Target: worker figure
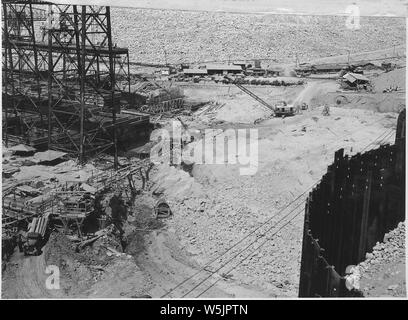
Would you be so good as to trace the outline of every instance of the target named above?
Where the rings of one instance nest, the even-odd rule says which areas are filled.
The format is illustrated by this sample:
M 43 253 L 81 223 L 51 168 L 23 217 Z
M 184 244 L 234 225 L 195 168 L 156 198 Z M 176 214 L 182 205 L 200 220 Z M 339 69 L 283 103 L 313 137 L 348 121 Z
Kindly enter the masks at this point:
M 141 166 L 139 169 L 140 176 L 142 180 L 142 190 L 144 190 L 145 189 L 147 180 L 145 175 L 144 172 L 143 173 Z
M 322 115 L 325 116 L 330 116 L 330 109 L 328 105 L 326 103 L 323 107 Z
M 297 104 L 296 107 L 296 113 L 299 114 L 301 113 L 301 108 L 300 104 Z
M 20 233 L 19 232 L 17 239 L 17 243 L 19 250 L 20 254 L 21 253 L 24 251 L 23 244 L 22 234 Z
M 40 26 L 41 33 L 42 39 L 41 41 L 44 42 L 45 40 L 46 34 L 47 36 L 46 26 L 45 22 L 42 22 Z
M 67 15 L 63 13 L 60 13 L 58 18 L 59 22 L 59 27 L 61 31 L 66 31 L 68 30 L 67 19 Z

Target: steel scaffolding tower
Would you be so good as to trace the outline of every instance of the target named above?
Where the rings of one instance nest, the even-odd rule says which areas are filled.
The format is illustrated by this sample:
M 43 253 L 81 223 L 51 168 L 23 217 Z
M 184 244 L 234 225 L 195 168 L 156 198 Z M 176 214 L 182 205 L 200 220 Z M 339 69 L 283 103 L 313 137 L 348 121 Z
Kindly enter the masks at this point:
M 129 82 L 129 54 L 127 48 L 118 48 L 112 43 L 110 8 L 105 6 L 63 5 L 40 1 L 16 1 L 6 0 L 2 2 L 3 18 L 3 129 L 6 145 L 11 138 L 17 138 L 29 144 L 47 144 L 49 149 L 61 150 L 76 155 L 82 161 L 88 156 L 97 154 L 109 150 L 113 151 L 115 167 L 117 164 L 117 152 L 116 129 L 118 125 L 117 114 L 120 110 L 121 91 L 130 89 Z

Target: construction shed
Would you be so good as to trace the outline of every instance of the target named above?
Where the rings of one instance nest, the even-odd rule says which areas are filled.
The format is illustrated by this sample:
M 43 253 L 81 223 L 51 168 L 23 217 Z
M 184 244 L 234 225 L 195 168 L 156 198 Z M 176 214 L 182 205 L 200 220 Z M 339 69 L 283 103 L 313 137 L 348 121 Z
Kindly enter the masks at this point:
M 369 79 L 363 75 L 357 73 L 353 73 L 349 72 L 343 76 L 343 79 L 349 83 L 352 84 L 364 84 L 369 82 Z
M 367 89 L 367 85 L 369 85 L 369 79 L 363 75 L 357 73 L 353 73 L 349 72 L 343 76 L 343 87 L 345 87 L 351 89 L 358 89 L 362 88 Z
M 206 70 L 207 68 L 208 75 L 213 75 L 220 74 L 218 75 L 233 74 L 237 74 L 242 72 L 243 71 L 241 66 L 239 65 L 222 65 L 208 64 L 210 65 L 206 65 Z

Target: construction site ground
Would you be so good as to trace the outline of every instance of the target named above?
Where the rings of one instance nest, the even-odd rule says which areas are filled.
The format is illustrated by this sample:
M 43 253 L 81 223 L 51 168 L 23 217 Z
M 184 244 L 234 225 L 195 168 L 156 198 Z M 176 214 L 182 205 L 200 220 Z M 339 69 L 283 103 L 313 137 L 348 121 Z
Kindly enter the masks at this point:
M 310 108 L 292 117 L 273 118 L 270 111 L 232 85 L 207 88 L 193 85 L 184 87 L 184 93 L 189 98 L 209 103 L 191 115 L 179 116 L 190 129 L 257 129 L 259 150 L 257 172 L 253 175 L 240 175 L 240 165 L 218 164 L 196 164 L 187 170 L 166 165 L 153 166 L 147 188 L 138 195 L 125 224 L 125 244 L 112 236 L 105 236 L 79 253 L 67 237 L 57 232 L 52 233 L 40 256 L 25 256 L 16 250 L 7 263 L 3 264 L 2 281 L 2 298 L 53 298 L 84 297 L 137 298 L 149 296 L 156 298 L 163 296 L 179 297 L 190 291 L 200 281 L 193 276 L 217 256 L 275 215 L 280 216 L 280 211 L 319 180 L 333 161 L 334 152 L 343 147 L 348 155 L 375 148 L 382 143 L 393 143 L 394 134 L 383 140 L 376 138 L 396 127 L 398 111 L 405 102 L 399 91 L 381 95 L 380 85 L 388 83 L 390 76 L 401 88 L 405 88 L 405 68 L 376 76 L 378 91 L 367 98 L 366 94 L 353 93 L 347 101 L 336 104 L 339 87 L 334 80 L 308 80 L 306 85 L 276 88 L 260 86 L 251 90 L 267 101 L 286 100 L 290 103 L 307 102 Z M 196 296 L 212 283 L 218 282 L 201 297 L 297 297 L 303 227 L 303 213 L 296 218 L 276 235 L 268 237 L 268 242 L 229 273 L 215 272 L 206 285 L 191 293 L 188 297 Z M 68 171 L 72 178 L 85 179 L 95 170 L 99 170 L 97 163 L 80 168 L 69 162 L 71 167 L 63 169 L 64 163 L 60 164 L 56 173 L 55 167 L 35 166 L 42 173 L 36 175 L 32 165 L 26 167 L 23 162 L 12 178 L 3 178 L 3 184 L 10 179 L 37 179 L 40 175 L 45 183 L 58 174 L 61 182 Z M 158 195 L 165 197 L 173 212 L 171 218 L 160 220 L 153 219 L 152 210 Z M 50 290 L 45 288 L 46 275 L 45 270 L 47 265 L 57 265 L 61 272 L 61 290 Z M 330 104 L 330 116 L 322 116 L 323 104 Z M 192 282 L 186 282 L 173 292 L 168 292 L 189 277 L 193 277 Z M 170 128 L 172 119 L 164 120 L 164 127 Z M 3 161 L 11 158 L 3 153 Z

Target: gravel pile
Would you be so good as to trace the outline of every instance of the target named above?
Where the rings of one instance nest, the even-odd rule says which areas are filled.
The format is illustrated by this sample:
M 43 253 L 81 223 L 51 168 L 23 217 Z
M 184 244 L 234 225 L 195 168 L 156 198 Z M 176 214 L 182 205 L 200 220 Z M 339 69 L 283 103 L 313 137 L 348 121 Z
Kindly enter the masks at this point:
M 366 254 L 366 260 L 358 265 L 358 270 L 360 274 L 360 288 L 363 292 L 365 296 L 406 296 L 405 289 L 405 229 L 405 222 L 400 222 L 396 228 L 385 235 L 382 243 L 377 242 L 372 252 Z
M 148 63 L 169 63 L 215 61 L 262 58 L 274 59 L 279 62 L 294 62 L 297 53 L 301 62 L 314 58 L 343 54 L 347 54 L 347 48 L 351 53 L 382 49 L 405 43 L 405 22 L 403 18 L 371 17 L 361 17 L 361 30 L 353 31 L 345 28 L 345 17 L 335 16 L 302 16 L 280 15 L 240 14 L 209 12 L 190 12 L 123 8 L 113 8 L 112 13 L 113 40 L 120 46 L 129 47 L 131 60 Z
M 206 177 L 188 178 L 200 181 L 190 185 L 184 178 L 185 172 L 178 170 L 178 175 L 174 174 L 174 178 L 161 185 L 165 190 L 166 197 L 175 215 L 167 221 L 168 225 L 176 230 L 180 240 L 181 247 L 194 257 L 197 262 L 203 265 L 222 254 L 229 248 L 262 224 L 292 199 L 290 194 L 283 192 L 271 192 L 270 188 L 266 188 L 266 183 L 270 184 L 270 176 L 266 173 L 267 177 L 262 182 L 249 179 L 241 179 L 231 178 L 232 181 L 219 181 L 219 176 L 213 176 L 214 182 L 206 181 Z M 237 280 L 246 285 L 253 285 L 263 289 L 273 296 L 296 296 L 297 291 L 301 246 L 302 222 L 302 214 L 297 220 L 287 226 L 284 231 L 242 263 L 231 274 L 233 279 Z M 232 257 L 240 250 L 244 249 L 250 242 L 256 239 L 254 235 L 209 267 L 215 269 Z M 222 273 L 227 271 L 262 243 L 266 239 L 261 239 L 219 272 Z M 194 196 L 190 196 L 189 190 L 194 190 L 197 185 L 201 185 L 201 192 L 193 192 Z M 153 175 L 152 180 L 157 181 L 156 177 L 162 175 L 162 169 Z M 261 228 L 257 233 L 261 234 L 267 228 Z M 185 195 L 181 201 L 181 194 Z M 218 184 L 215 188 L 214 181 Z
M 384 242 L 380 243 L 378 242 L 371 253 L 366 253 L 366 260 L 359 265 L 362 275 L 368 273 L 371 266 L 375 265 L 380 263 L 389 262 L 401 257 L 405 256 L 405 222 L 400 222 L 397 228 L 384 235 Z

